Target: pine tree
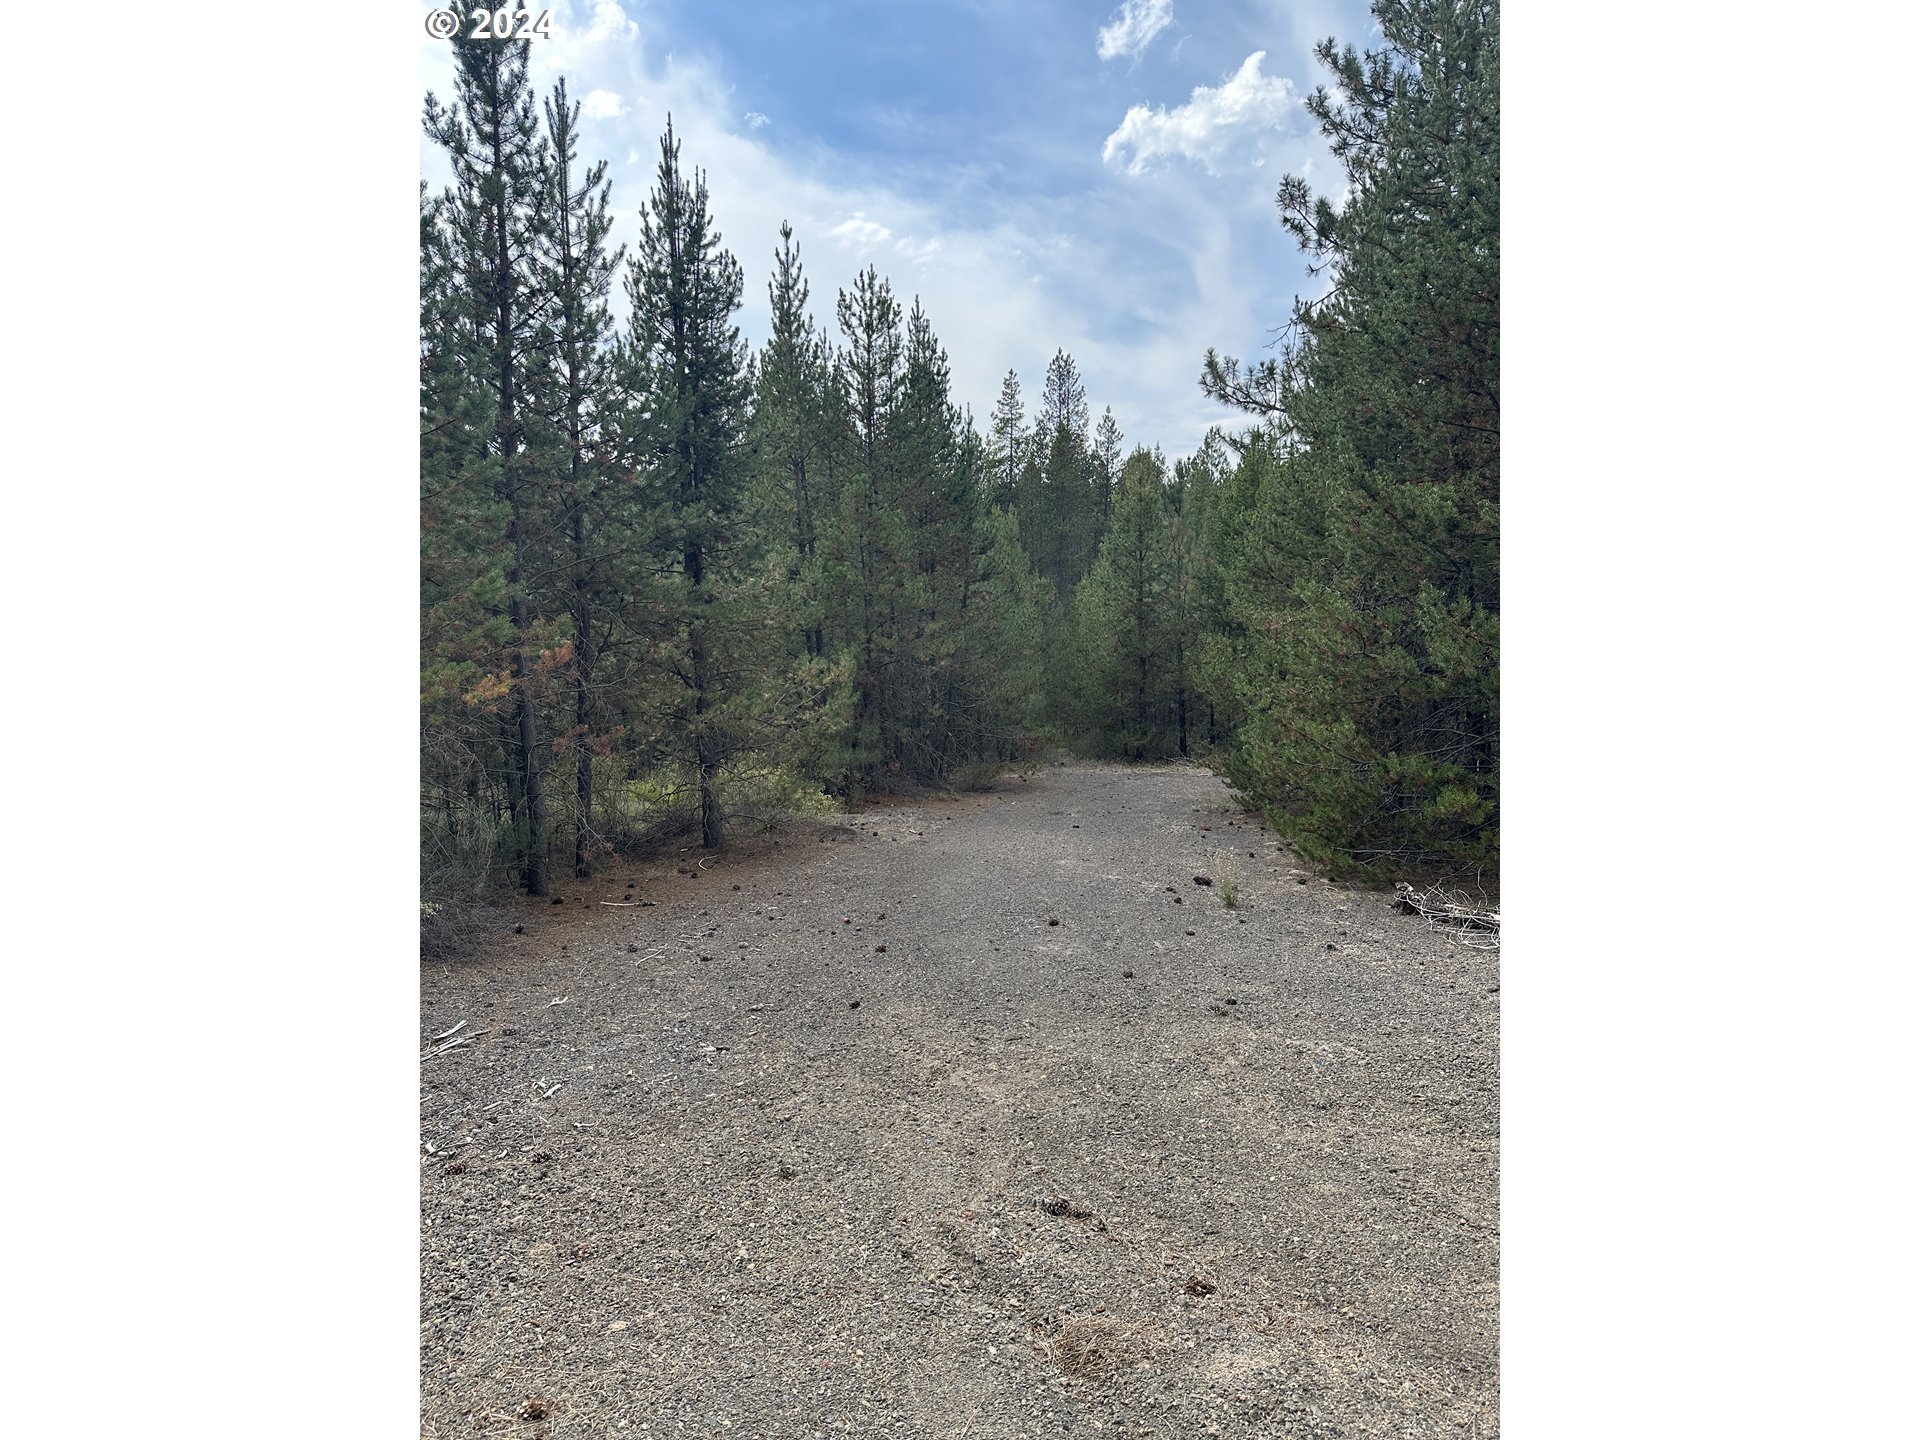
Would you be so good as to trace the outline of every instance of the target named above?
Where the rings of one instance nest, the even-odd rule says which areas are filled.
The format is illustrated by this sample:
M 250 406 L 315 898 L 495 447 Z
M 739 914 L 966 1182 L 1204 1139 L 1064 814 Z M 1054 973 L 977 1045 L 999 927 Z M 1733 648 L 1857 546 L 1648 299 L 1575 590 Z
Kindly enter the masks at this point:
M 485 381 L 483 354 L 460 282 L 448 225 L 449 197 L 428 197 L 423 183 L 421 218 L 420 426 L 422 899 L 423 944 L 435 939 L 458 907 L 483 897 L 504 825 L 490 784 L 500 740 L 495 699 L 485 704 L 468 703 L 507 670 L 508 630 L 501 546 L 507 523 L 489 451 L 495 430 L 491 392 Z
M 1087 437 L 1089 414 L 1084 387 L 1072 356 L 1060 349 L 1049 363 L 1036 424 L 1038 432 L 1050 436 L 1056 429 L 1063 428 L 1083 444 Z
M 1062 349 L 1049 363 L 1032 441 L 1037 474 L 1024 473 L 1018 495 L 1022 538 L 1037 570 L 1052 580 L 1063 603 L 1086 572 L 1098 547 L 1102 525 L 1093 457 L 1089 452 L 1088 411 L 1084 388 L 1072 357 Z
M 1414 0 L 1375 6 L 1382 47 L 1362 55 L 1327 41 L 1317 51 L 1340 85 L 1317 91 L 1307 104 L 1344 168 L 1349 194 L 1337 209 L 1294 176 L 1278 192 L 1283 224 L 1335 285 L 1322 301 L 1297 303 L 1287 357 L 1247 371 L 1210 353 L 1203 381 L 1210 393 L 1262 416 L 1273 437 L 1249 450 L 1222 497 L 1225 589 L 1232 624 L 1212 667 L 1224 694 L 1242 713 L 1232 773 L 1312 857 L 1361 870 L 1437 862 L 1472 868 L 1497 864 L 1498 730 L 1498 7 L 1489 0 Z
M 670 119 L 662 141 L 655 188 L 641 214 L 641 232 L 625 281 L 632 308 L 628 336 L 618 359 L 631 408 L 629 444 L 651 508 L 651 540 L 664 584 L 657 620 L 671 641 L 657 652 L 678 693 L 670 715 L 670 738 L 682 741 L 695 778 L 703 846 L 719 846 L 725 820 L 719 790 L 722 767 L 750 745 L 747 707 L 753 675 L 744 655 L 757 624 L 742 586 L 741 519 L 748 467 L 744 443 L 748 396 L 746 348 L 731 318 L 743 300 L 743 273 L 712 224 L 704 175 L 685 176 Z
M 1016 502 L 1022 464 L 1029 446 L 1029 439 L 1025 428 L 1024 409 L 1017 373 L 1010 368 L 1003 381 L 1001 394 L 993 413 L 989 447 L 989 461 L 992 472 L 993 503 L 1001 510 L 1012 509 Z
M 790 556 L 790 606 L 799 623 L 805 653 L 818 658 L 825 653 L 826 637 L 821 609 L 817 555 L 821 528 L 834 506 L 830 450 L 835 432 L 828 375 L 831 365 L 828 349 L 807 310 L 809 291 L 790 223 L 782 223 L 773 276 L 767 288 L 771 305 L 771 334 L 755 369 L 754 444 L 769 495 L 767 525 L 779 531 Z
M 540 524 L 538 478 L 528 463 L 529 441 L 538 437 L 524 398 L 540 345 L 546 298 L 529 281 L 530 260 L 539 239 L 542 210 L 541 145 L 527 73 L 529 41 L 471 40 L 457 36 L 452 44 L 456 67 L 453 101 L 446 107 L 429 95 L 425 115 L 426 133 L 447 150 L 454 182 L 445 206 L 449 250 L 476 362 L 485 369 L 494 425 L 489 444 L 505 528 L 505 602 L 513 639 L 507 656 L 511 722 L 509 793 L 522 839 L 523 879 L 529 894 L 545 895 L 547 887 L 547 807 L 534 687 L 539 629 L 525 580 Z
M 1173 678 L 1178 752 L 1185 757 L 1195 752 L 1198 705 L 1196 667 L 1206 633 L 1219 619 L 1211 603 L 1217 591 L 1207 539 L 1208 519 L 1221 477 L 1218 431 L 1210 431 L 1200 453 L 1175 462 L 1167 492 L 1173 570 L 1170 623 L 1173 640 Z M 1210 714 L 1198 737 L 1210 745 L 1214 739 Z
M 1134 760 L 1168 754 L 1178 745 L 1174 716 L 1178 666 L 1178 605 L 1175 545 L 1166 490 L 1164 463 L 1158 455 L 1138 448 L 1124 465 L 1111 523 L 1098 557 L 1073 597 L 1073 629 L 1079 675 L 1074 702 L 1075 720 L 1091 724 L 1105 746 Z
M 1109 406 L 1103 412 L 1102 418 L 1095 432 L 1092 453 L 1092 474 L 1096 493 L 1099 530 L 1103 533 L 1111 515 L 1113 493 L 1118 481 L 1122 464 L 1122 434 Z
M 535 253 L 534 276 L 552 302 L 546 321 L 549 333 L 544 383 L 547 416 L 562 447 L 564 524 L 567 530 L 574 724 L 565 739 L 575 755 L 574 866 L 576 877 L 589 875 L 593 848 L 593 768 L 597 662 L 618 632 L 619 586 L 610 561 L 632 519 L 624 513 L 625 489 L 610 476 L 601 438 L 601 402 L 611 388 L 609 338 L 613 327 L 607 298 L 625 250 L 606 248 L 612 225 L 605 161 L 581 169 L 578 154 L 579 102 L 570 102 L 563 78 L 544 104 L 546 159 L 542 173 L 545 214 Z
M 899 615 L 910 547 L 905 518 L 897 502 L 898 481 L 891 432 L 905 382 L 900 308 L 887 281 L 871 266 L 857 277 L 852 291 L 840 290 L 835 313 L 846 345 L 838 358 L 847 401 L 851 453 L 835 527 L 838 626 L 854 647 L 857 691 L 851 737 L 855 785 L 869 785 L 884 771 L 897 771 L 901 760 L 885 712 L 896 657 Z
M 907 771 L 920 780 L 943 780 L 967 742 L 955 719 L 967 689 L 964 627 L 973 574 L 975 528 L 979 517 L 984 451 L 969 422 L 952 405 L 949 361 L 917 297 L 907 318 L 904 373 L 895 444 L 900 479 L 899 500 L 908 526 L 911 608 L 905 617 L 902 647 L 909 664 L 891 706 Z

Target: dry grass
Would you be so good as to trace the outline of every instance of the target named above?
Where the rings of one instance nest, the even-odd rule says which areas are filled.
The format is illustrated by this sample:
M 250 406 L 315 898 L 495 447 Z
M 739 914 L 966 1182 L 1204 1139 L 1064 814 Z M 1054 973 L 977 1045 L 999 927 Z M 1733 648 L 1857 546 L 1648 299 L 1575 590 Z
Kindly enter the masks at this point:
M 1080 1380 L 1100 1378 L 1150 1358 L 1153 1352 L 1152 1333 L 1156 1326 L 1154 1321 L 1131 1323 L 1100 1315 L 1082 1315 L 1065 1319 L 1052 1333 L 1035 1336 L 1044 1358 L 1064 1375 Z

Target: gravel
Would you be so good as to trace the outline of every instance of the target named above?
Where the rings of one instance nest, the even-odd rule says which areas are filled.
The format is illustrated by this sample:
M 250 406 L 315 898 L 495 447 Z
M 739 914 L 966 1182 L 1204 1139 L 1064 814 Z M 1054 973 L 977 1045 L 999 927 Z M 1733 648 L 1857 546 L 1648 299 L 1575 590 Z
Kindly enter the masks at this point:
M 1073 765 L 1004 780 L 992 796 L 880 807 L 724 853 L 700 870 L 697 853 L 563 887 L 563 907 L 530 902 L 485 954 L 422 968 L 422 1436 L 1068 1436 L 1491 1436 L 1497 1434 L 1498 957 L 1456 947 L 1377 893 L 1314 878 L 1202 768 Z M 425 1040 L 464 1019 L 475 1041 L 441 1054 Z M 1237 885 L 1237 909 L 1196 876 Z

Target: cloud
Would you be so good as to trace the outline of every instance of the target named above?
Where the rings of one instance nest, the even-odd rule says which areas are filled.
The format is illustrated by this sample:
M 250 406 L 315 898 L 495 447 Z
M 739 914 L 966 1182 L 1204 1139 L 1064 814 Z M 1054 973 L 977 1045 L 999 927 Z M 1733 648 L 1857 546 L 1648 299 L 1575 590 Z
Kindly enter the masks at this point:
M 530 50 L 530 68 L 537 87 L 543 90 L 562 75 L 574 82 L 593 70 L 598 57 L 634 43 L 640 35 L 639 25 L 628 17 L 618 0 L 556 0 L 540 8 L 552 10 L 554 31 L 549 38 L 533 40 Z M 624 110 L 616 114 L 592 117 L 611 119 L 628 112 Z M 584 106 L 583 114 L 592 115 Z
M 627 107 L 618 94 L 605 90 L 594 90 L 585 96 L 581 106 L 583 117 L 590 119 L 615 119 L 627 113 Z
M 1179 155 L 1198 161 L 1211 173 L 1237 143 L 1262 132 L 1287 130 L 1298 119 L 1301 107 L 1291 80 L 1261 75 L 1265 51 L 1256 51 L 1219 87 L 1196 86 L 1186 104 L 1168 109 L 1131 106 L 1120 125 L 1105 140 L 1101 157 L 1110 165 L 1131 149 L 1127 172 L 1136 175 L 1155 157 Z
M 581 38 L 584 44 L 591 45 L 610 39 L 628 40 L 638 36 L 638 26 L 627 15 L 617 0 L 594 0 L 591 9 L 591 17 Z
M 1118 17 L 1099 31 L 1097 48 L 1100 60 L 1108 61 L 1124 55 L 1135 60 L 1148 48 L 1156 36 L 1170 23 L 1172 16 L 1172 0 L 1126 0 Z
M 751 129 L 757 130 L 769 123 L 769 117 L 756 111 L 747 111 L 742 118 Z
M 841 241 L 847 247 L 863 252 L 888 240 L 892 234 L 891 230 L 887 227 L 866 219 L 863 212 L 856 211 L 852 216 L 827 231 L 827 237 Z

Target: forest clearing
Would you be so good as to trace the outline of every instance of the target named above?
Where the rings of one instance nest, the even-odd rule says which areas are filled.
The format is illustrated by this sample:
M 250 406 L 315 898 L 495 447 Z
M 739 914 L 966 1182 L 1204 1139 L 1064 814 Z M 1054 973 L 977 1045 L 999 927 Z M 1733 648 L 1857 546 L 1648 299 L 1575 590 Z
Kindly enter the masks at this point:
M 1071 764 L 1006 778 L 987 796 L 899 803 L 815 822 L 704 861 L 700 849 L 523 903 L 522 929 L 473 957 L 423 969 L 423 1435 L 601 1436 L 650 1432 L 767 1436 L 1488 1435 L 1497 1431 L 1497 955 L 1454 944 L 1376 889 L 1350 889 L 1314 875 L 1202 767 Z
M 642 25 L 607 0 L 577 45 L 457 34 L 430 57 L 419 215 L 422 1420 L 423 1435 L 1062 1436 L 1489 1436 L 1497 1432 L 1497 931 L 1451 936 L 1400 906 L 1393 884 L 1499 885 L 1499 64 L 1497 7 L 1475 0 L 1375 4 L 1365 52 L 1325 40 L 1306 54 L 1327 83 L 1298 94 L 1253 52 L 1173 112 L 1135 108 L 1077 163 L 1137 227 L 1156 149 L 1217 112 L 1251 124 L 1229 182 L 1212 143 L 1183 157 L 1243 200 L 1178 236 L 1174 252 L 1299 252 L 1291 312 L 1202 304 L 1156 374 L 1137 359 L 1172 311 L 1116 282 L 1078 313 L 1029 288 L 1050 263 L 1063 296 L 1082 282 L 1064 206 L 1036 239 L 954 217 L 968 263 L 795 181 L 770 202 L 745 176 L 816 154 L 755 121 L 641 99 Z M 1130 4 L 1086 63 L 1150 40 L 1170 11 Z M 919 155 L 905 173 L 964 184 L 971 158 Z M 1264 147 L 1287 132 L 1293 170 L 1273 188 Z M 969 262 L 997 278 L 956 295 Z

